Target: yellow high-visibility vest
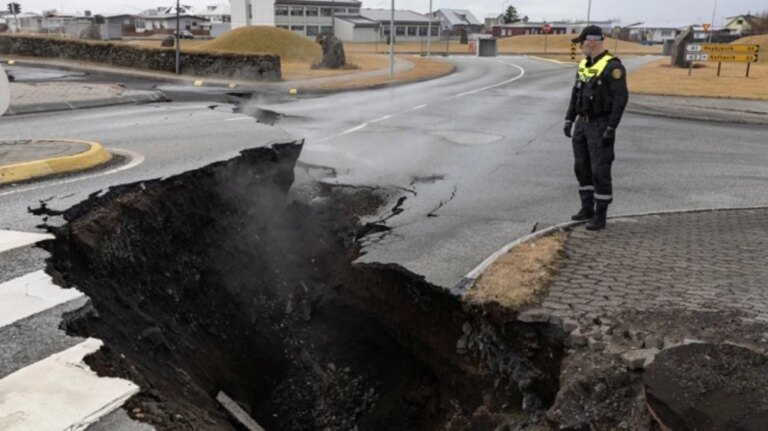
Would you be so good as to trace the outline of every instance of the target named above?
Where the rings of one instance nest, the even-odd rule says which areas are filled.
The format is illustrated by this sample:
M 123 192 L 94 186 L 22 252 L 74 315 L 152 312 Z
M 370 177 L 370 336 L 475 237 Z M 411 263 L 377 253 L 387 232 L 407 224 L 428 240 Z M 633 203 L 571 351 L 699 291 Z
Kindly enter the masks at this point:
M 587 58 L 582 59 L 579 65 L 578 73 L 578 77 L 579 81 L 584 82 L 588 82 L 593 79 L 602 75 L 610 60 L 614 58 L 611 54 L 606 53 L 598 62 L 594 64 L 590 67 L 587 67 Z

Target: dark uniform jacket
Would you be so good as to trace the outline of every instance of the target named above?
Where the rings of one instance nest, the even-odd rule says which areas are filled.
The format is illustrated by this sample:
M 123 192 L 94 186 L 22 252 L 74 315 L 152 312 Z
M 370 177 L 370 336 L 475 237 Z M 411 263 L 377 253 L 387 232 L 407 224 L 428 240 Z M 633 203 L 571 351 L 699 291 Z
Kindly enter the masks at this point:
M 620 60 L 606 51 L 593 59 L 588 57 L 581 65 L 589 68 L 600 63 L 605 56 L 611 56 L 602 73 L 588 80 L 588 72 L 580 69 L 577 73 L 576 82 L 573 89 L 566 120 L 574 121 L 577 115 L 584 117 L 594 118 L 608 116 L 608 127 L 616 129 L 620 122 L 628 100 L 628 91 L 626 81 L 626 71 Z

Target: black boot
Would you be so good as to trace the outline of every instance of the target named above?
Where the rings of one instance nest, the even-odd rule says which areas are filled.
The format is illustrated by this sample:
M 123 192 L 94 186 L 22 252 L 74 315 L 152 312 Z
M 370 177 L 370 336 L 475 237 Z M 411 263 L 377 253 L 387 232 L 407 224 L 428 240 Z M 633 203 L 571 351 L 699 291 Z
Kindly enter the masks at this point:
M 582 206 L 579 212 L 570 218 L 574 221 L 582 221 L 589 220 L 593 218 L 595 213 L 594 208 L 594 201 L 583 201 Z
M 596 211 L 594 217 L 586 225 L 586 229 L 594 231 L 603 229 L 606 225 L 606 219 L 608 204 L 597 203 L 596 207 Z

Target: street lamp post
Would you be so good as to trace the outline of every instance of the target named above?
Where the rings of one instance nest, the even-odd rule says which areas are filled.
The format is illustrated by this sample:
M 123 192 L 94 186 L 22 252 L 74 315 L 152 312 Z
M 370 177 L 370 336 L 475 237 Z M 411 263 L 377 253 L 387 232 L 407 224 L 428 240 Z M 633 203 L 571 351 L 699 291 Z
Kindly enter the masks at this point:
M 590 0 L 589 0 L 588 5 L 587 23 L 588 26 L 590 24 L 591 12 L 591 5 L 592 1 Z
M 713 9 L 712 20 L 710 24 L 710 26 L 708 38 L 708 43 L 711 43 L 714 24 L 716 11 L 717 7 L 717 0 L 715 0 L 714 3 Z
M 620 27 L 615 37 L 614 52 L 613 50 L 614 55 L 617 51 L 618 41 L 620 35 L 623 30 L 634 26 L 644 24 L 644 22 L 638 22 L 622 27 Z
M 176 41 L 176 47 L 175 68 L 176 75 L 180 74 L 180 5 L 179 0 L 177 0 L 176 11 L 176 33 L 175 37 Z
M 336 11 L 335 6 L 335 0 L 332 0 L 332 16 L 331 14 L 332 22 L 332 29 L 331 34 L 335 36 L 335 15 Z
M 391 10 L 390 33 L 390 38 L 389 43 L 390 47 L 389 58 L 389 75 L 390 79 L 393 78 L 394 72 L 394 49 L 395 27 L 394 23 L 395 21 L 395 0 L 391 0 Z
M 431 35 L 433 7 L 433 0 L 430 0 L 429 4 L 428 25 L 428 32 L 427 53 L 427 57 L 431 59 Z

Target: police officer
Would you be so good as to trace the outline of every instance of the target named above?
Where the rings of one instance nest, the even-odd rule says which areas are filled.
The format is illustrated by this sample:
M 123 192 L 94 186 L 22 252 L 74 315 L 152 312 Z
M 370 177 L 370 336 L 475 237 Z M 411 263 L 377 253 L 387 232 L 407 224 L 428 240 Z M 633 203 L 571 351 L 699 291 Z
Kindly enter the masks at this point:
M 625 69 L 619 59 L 607 52 L 603 46 L 604 36 L 600 27 L 588 26 L 571 42 L 580 44 L 583 52 L 586 57 L 580 62 L 567 113 L 564 128 L 566 137 L 572 138 L 576 175 L 579 185 L 579 193 L 581 200 L 581 210 L 571 218 L 577 221 L 590 220 L 585 227 L 590 230 L 599 230 L 605 228 L 607 209 L 612 200 L 612 188 L 611 167 L 614 160 L 614 145 L 616 132 L 628 100 L 628 94 Z

